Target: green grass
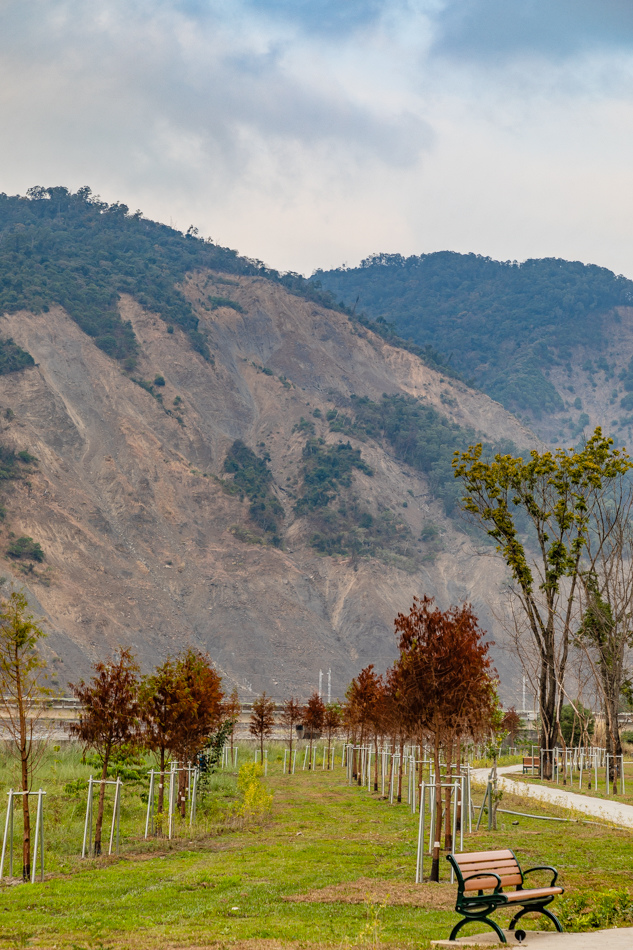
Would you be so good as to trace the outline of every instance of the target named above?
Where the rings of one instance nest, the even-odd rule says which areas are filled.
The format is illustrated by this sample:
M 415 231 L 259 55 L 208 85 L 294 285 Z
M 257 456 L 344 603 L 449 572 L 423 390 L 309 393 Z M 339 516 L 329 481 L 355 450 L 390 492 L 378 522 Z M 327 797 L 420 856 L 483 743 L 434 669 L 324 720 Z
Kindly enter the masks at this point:
M 74 750 L 51 758 L 42 770 L 41 785 L 47 789 L 46 826 L 49 876 L 43 884 L 0 888 L 2 919 L 0 947 L 21 946 L 71 948 L 121 947 L 152 948 L 240 944 L 248 940 L 251 949 L 271 940 L 294 946 L 333 946 L 382 945 L 423 948 L 429 939 L 446 937 L 455 921 L 454 888 L 448 885 L 447 863 L 442 861 L 443 886 L 424 884 L 418 889 L 425 907 L 394 903 L 390 900 L 414 881 L 417 821 L 405 804 L 391 806 L 365 790 L 348 786 L 339 763 L 333 773 L 298 770 L 296 776 L 281 775 L 280 750 L 271 748 L 267 785 L 274 794 L 272 813 L 266 823 L 247 825 L 227 813 L 235 797 L 235 777 L 219 774 L 213 794 L 215 817 L 203 817 L 194 837 L 181 827 L 178 840 L 155 839 L 148 845 L 142 841 L 144 810 L 140 787 L 126 798 L 121 857 L 80 860 L 84 799 L 65 800 L 63 785 L 89 773 Z M 499 831 L 467 835 L 464 848 L 472 851 L 511 845 L 524 865 L 551 864 L 559 867 L 564 885 L 574 894 L 633 888 L 633 837 L 627 832 L 578 823 L 568 825 L 499 815 Z M 294 902 L 285 898 L 365 879 L 374 903 Z M 521 811 L 520 800 L 504 794 L 503 806 Z M 252 753 L 240 748 L 241 762 L 252 760 Z M 530 812 L 547 814 L 532 802 Z M 0 774 L 6 785 L 6 760 Z
M 633 760 L 624 760 L 625 793 L 622 794 L 620 781 L 618 778 L 618 795 L 613 795 L 612 782 L 609 783 L 609 795 L 607 795 L 605 770 L 604 766 L 598 769 L 598 783 L 595 782 L 595 772 L 593 768 L 583 770 L 582 788 L 579 788 L 579 772 L 575 769 L 571 781 L 568 774 L 565 785 L 563 782 L 563 770 L 560 770 L 558 783 L 554 780 L 550 781 L 540 779 L 537 775 L 509 774 L 507 778 L 514 779 L 574 793 L 606 800 L 614 799 L 620 802 L 633 805 Z

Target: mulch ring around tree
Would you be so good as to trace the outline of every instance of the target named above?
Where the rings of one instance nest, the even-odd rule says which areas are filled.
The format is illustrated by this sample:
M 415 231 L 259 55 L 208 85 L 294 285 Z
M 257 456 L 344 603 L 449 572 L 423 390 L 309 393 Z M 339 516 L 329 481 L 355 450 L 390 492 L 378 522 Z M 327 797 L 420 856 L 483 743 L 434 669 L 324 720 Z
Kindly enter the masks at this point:
M 355 881 L 345 882 L 310 891 L 304 894 L 285 896 L 282 900 L 295 903 L 340 903 L 357 904 L 369 903 L 389 906 L 406 905 L 444 910 L 453 910 L 455 905 L 456 885 L 427 883 L 423 885 L 393 880 L 383 880 L 360 878 Z

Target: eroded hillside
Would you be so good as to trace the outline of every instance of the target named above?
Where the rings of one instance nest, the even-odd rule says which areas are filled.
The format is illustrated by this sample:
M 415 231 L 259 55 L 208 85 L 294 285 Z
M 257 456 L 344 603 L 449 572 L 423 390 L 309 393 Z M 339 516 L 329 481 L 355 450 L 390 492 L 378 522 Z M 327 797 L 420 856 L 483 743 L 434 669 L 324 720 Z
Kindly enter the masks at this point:
M 0 549 L 6 551 L 13 537 L 29 536 L 43 546 L 44 563 L 6 558 L 2 570 L 10 585 L 26 584 L 34 607 L 48 618 L 47 647 L 59 686 L 88 671 L 90 663 L 121 643 L 133 647 L 146 668 L 187 643 L 208 650 L 220 669 L 243 690 L 305 693 L 316 685 L 319 669 L 332 669 L 334 693 L 341 694 L 352 675 L 369 661 L 383 667 L 394 655 L 393 617 L 421 593 L 436 594 L 442 604 L 470 599 L 499 643 L 504 639 L 488 608 L 499 602 L 503 574 L 494 559 L 478 556 L 472 543 L 446 514 L 437 475 L 402 461 L 407 447 L 378 435 L 368 414 L 420 405 L 441 415 L 429 416 L 440 440 L 466 428 L 496 442 L 532 445 L 534 436 L 496 402 L 431 369 L 409 352 L 392 347 L 342 314 L 293 295 L 264 278 L 204 273 L 190 275 L 183 288 L 198 316 L 212 359 L 194 351 L 185 330 L 147 311 L 130 297 L 120 299 L 121 318 L 130 321 L 139 343 L 139 363 L 131 373 L 101 350 L 59 306 L 38 314 L 22 311 L 0 317 L 0 336 L 10 337 L 33 357 L 36 365 L 0 377 L 1 441 L 38 458 L 24 478 L 5 483 L 6 519 L 0 529 Z M 224 462 L 237 440 L 266 465 L 263 495 L 248 497 Z M 510 660 L 497 648 L 495 659 L 510 693 L 515 673 Z M 327 501 L 310 487 L 326 485 Z M 396 396 L 413 397 L 410 402 L 388 402 Z M 273 511 L 274 528 L 262 520 Z

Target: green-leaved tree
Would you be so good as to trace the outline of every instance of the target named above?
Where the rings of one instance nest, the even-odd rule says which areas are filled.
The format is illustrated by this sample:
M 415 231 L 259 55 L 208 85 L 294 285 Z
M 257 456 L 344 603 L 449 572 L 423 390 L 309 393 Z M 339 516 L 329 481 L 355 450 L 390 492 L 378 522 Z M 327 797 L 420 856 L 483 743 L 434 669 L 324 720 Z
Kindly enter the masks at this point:
M 613 442 L 598 429 L 580 450 L 531 451 L 528 459 L 497 454 L 491 462 L 484 461 L 481 443 L 455 455 L 454 469 L 465 490 L 463 506 L 495 542 L 511 573 L 513 592 L 530 630 L 539 660 L 538 687 L 542 746 L 546 751 L 544 758 L 544 777 L 551 777 L 551 750 L 556 746 L 562 693 L 571 636 L 578 615 L 581 575 L 588 569 L 583 560 L 597 504 L 612 490 L 614 483 L 633 465 L 626 453 L 613 448 Z

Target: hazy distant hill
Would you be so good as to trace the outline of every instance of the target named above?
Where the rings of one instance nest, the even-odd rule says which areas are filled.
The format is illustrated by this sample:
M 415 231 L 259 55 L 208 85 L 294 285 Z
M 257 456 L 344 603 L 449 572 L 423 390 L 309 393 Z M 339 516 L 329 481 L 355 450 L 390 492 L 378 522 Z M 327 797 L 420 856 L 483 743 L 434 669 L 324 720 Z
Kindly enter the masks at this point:
M 600 422 L 623 439 L 630 437 L 633 377 L 629 369 L 633 348 L 631 339 L 633 282 L 604 268 L 556 259 L 530 260 L 523 263 L 495 261 L 478 255 L 441 252 L 405 258 L 396 254 L 376 254 L 356 268 L 318 271 L 312 280 L 356 312 L 392 326 L 398 335 L 440 351 L 455 369 L 509 409 L 527 415 L 541 433 L 554 441 L 576 439 L 582 430 Z
M 386 663 L 394 654 L 393 617 L 421 593 L 436 594 L 442 604 L 471 599 L 498 643 L 504 640 L 490 609 L 500 601 L 505 574 L 490 558 L 482 557 L 456 517 L 457 490 L 450 467 L 452 450 L 480 437 L 495 445 L 534 445 L 535 436 L 495 402 L 402 347 L 394 346 L 321 299 L 320 292 L 295 276 L 282 277 L 233 253 L 95 200 L 88 194 L 49 188 L 25 198 L 0 198 L 0 338 L 0 470 L 4 519 L 0 521 L 0 556 L 7 585 L 27 584 L 34 609 L 48 617 L 50 659 L 61 685 L 121 642 L 133 647 L 146 667 L 187 642 L 208 650 L 222 671 L 247 691 L 311 691 L 321 669 L 332 667 L 336 694 L 367 662 Z M 496 651 L 507 697 L 517 676 L 516 663 Z

